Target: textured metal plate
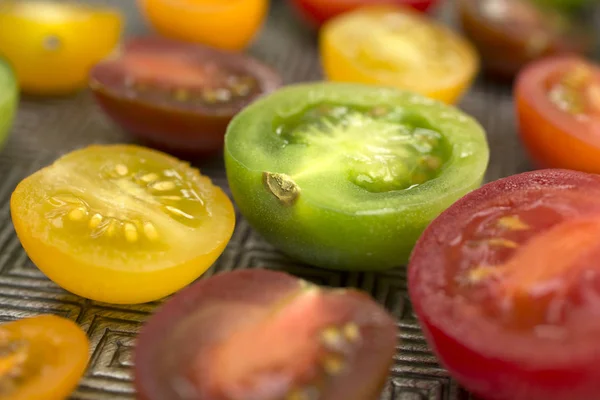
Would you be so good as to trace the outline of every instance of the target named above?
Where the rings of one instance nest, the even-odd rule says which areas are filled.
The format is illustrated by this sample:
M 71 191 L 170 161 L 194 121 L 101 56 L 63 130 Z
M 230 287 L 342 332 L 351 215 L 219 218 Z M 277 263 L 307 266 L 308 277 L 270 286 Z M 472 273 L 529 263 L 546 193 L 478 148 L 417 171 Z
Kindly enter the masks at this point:
M 0 170 L 3 174 L 0 187 L 0 320 L 6 321 L 42 313 L 54 313 L 73 319 L 83 327 L 91 339 L 91 362 L 88 370 L 72 398 L 82 400 L 133 399 L 135 394 L 131 382 L 132 355 L 136 336 L 143 322 L 159 303 L 136 306 L 115 306 L 86 300 L 63 291 L 51 282 L 31 263 L 19 243 L 10 220 L 9 207 L 10 194 L 20 180 L 68 151 L 93 143 L 131 142 L 130 138 L 106 118 L 95 105 L 89 93 L 84 92 L 74 97 L 44 100 L 23 98 L 10 141 L 0 155 Z M 231 269 L 264 267 L 285 270 L 320 284 L 335 286 L 354 286 L 368 291 L 398 318 L 402 341 L 381 400 L 466 400 L 470 398 L 448 375 L 428 349 L 412 312 L 406 289 L 406 274 L 403 268 L 383 273 L 341 273 L 311 268 L 286 259 L 267 244 L 238 215 L 238 222 L 233 238 L 223 254 L 206 276 Z M 491 150 L 491 161 L 487 176 L 487 181 L 530 169 L 518 140 L 510 88 L 479 80 L 461 104 L 461 108 L 476 117 L 487 129 Z M 250 50 L 252 54 L 279 70 L 286 83 L 321 79 L 321 74 L 316 48 L 316 37 L 293 18 L 283 0 L 274 0 L 270 17 L 257 41 Z M 122 8 L 127 17 L 126 35 L 139 34 L 148 32 L 132 0 L 103 1 Z M 222 159 L 195 163 L 218 184 L 227 189 Z M 438 12 L 450 24 L 453 18 L 450 2 L 448 7 Z

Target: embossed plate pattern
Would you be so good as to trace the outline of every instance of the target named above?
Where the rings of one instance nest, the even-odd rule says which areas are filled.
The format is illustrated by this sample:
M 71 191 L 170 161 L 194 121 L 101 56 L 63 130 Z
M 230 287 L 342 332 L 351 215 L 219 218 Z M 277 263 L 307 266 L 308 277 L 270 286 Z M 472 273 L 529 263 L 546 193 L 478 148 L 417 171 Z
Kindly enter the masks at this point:
M 95 105 L 89 92 L 85 91 L 74 97 L 44 100 L 23 98 L 11 138 L 0 155 L 0 249 L 0 321 L 6 321 L 43 313 L 53 313 L 73 319 L 83 327 L 91 339 L 91 362 L 87 372 L 71 398 L 81 400 L 118 400 L 133 399 L 135 394 L 131 382 L 132 355 L 137 331 L 159 303 L 153 303 L 137 306 L 116 306 L 89 301 L 63 291 L 51 282 L 31 263 L 19 243 L 10 220 L 9 205 L 10 194 L 21 179 L 67 152 L 94 143 L 132 142 L 131 138 L 109 121 Z M 354 286 L 368 291 L 398 317 L 402 340 L 387 384 L 382 394 L 381 400 L 466 400 L 470 397 L 448 375 L 429 351 L 411 309 L 406 290 L 406 274 L 402 268 L 384 273 L 341 273 L 311 268 L 288 260 L 263 241 L 238 214 L 238 223 L 232 239 L 222 256 L 204 276 L 231 269 L 264 267 L 285 270 L 320 284 L 335 286 Z M 491 160 L 486 179 L 491 180 L 527 170 L 530 166 L 518 141 L 510 89 L 479 79 L 460 105 L 462 109 L 476 117 L 487 129 L 491 150 Z M 292 15 L 283 0 L 274 0 L 269 18 L 261 34 L 250 50 L 253 55 L 278 69 L 287 83 L 321 79 L 321 75 L 314 34 L 306 30 Z M 147 33 L 148 29 L 136 9 L 134 0 L 109 0 L 104 2 L 120 7 L 127 17 L 126 35 Z M 195 163 L 218 184 L 227 189 L 222 159 Z M 449 23 L 453 23 L 452 3 L 436 13 Z

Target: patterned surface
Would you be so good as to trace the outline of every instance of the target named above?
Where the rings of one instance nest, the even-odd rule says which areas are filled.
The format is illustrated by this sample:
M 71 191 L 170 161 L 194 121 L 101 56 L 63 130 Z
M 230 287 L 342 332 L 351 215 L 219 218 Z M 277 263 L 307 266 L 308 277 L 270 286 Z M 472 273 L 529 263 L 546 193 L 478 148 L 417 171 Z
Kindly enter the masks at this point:
M 131 382 L 132 356 L 136 335 L 143 321 L 152 313 L 157 303 L 131 307 L 100 304 L 66 293 L 44 277 L 28 259 L 14 233 L 9 214 L 9 197 L 18 181 L 66 152 L 93 143 L 129 142 L 130 138 L 104 116 L 95 105 L 89 93 L 84 92 L 74 97 L 49 100 L 23 99 L 10 140 L 0 156 L 0 170 L 5 171 L 0 186 L 0 320 L 10 320 L 44 312 L 55 313 L 75 320 L 87 331 L 91 339 L 91 365 L 72 399 L 134 399 L 134 392 Z M 437 363 L 429 351 L 416 323 L 407 295 L 404 269 L 377 274 L 367 273 L 344 274 L 312 268 L 295 263 L 278 254 L 267 244 L 240 218 L 231 242 L 218 262 L 206 275 L 231 269 L 265 267 L 286 270 L 320 284 L 336 286 L 355 286 L 366 290 L 395 314 L 399 321 L 402 341 L 389 379 L 381 400 L 444 400 L 469 398 Z M 510 88 L 479 80 L 460 106 L 480 121 L 487 130 L 492 151 L 487 181 L 529 169 L 529 165 L 518 142 L 511 99 Z M 270 19 L 250 52 L 278 69 L 287 83 L 321 79 L 315 44 L 315 36 L 293 18 L 282 0 L 273 3 Z M 129 15 L 126 34 L 145 33 L 147 29 L 138 14 L 133 0 L 112 0 Z M 223 187 L 227 185 L 221 159 L 195 163 Z M 450 8 L 440 11 L 443 18 L 453 21 Z

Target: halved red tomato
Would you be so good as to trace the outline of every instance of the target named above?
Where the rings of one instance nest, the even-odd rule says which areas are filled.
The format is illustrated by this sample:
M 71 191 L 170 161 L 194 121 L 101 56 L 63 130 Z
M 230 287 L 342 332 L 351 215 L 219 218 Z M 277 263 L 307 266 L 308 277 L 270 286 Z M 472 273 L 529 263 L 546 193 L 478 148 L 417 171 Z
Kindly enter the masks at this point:
M 119 56 L 108 59 L 96 65 L 92 71 L 90 85 L 100 106 L 114 121 L 149 145 L 181 153 L 198 154 L 214 153 L 222 148 L 224 135 L 227 124 L 234 115 L 258 97 L 275 89 L 281 85 L 281 79 L 275 71 L 249 56 L 227 52 L 195 44 L 189 44 L 156 37 L 137 37 L 127 42 Z
M 480 52 L 484 70 L 494 77 L 511 80 L 523 66 L 542 57 L 560 54 L 585 54 L 594 47 L 594 34 L 590 23 L 584 18 L 577 18 L 560 10 L 548 6 L 548 0 L 535 1 L 531 0 L 457 0 L 460 19 L 463 30 Z M 546 7 L 539 4 L 545 3 Z
M 141 400 L 170 399 L 235 400 L 258 399 L 263 400 L 328 399 L 361 400 L 377 398 L 388 375 L 397 343 L 397 326 L 392 317 L 377 303 L 366 294 L 353 289 L 333 289 L 321 288 L 282 272 L 257 269 L 222 273 L 197 283 L 176 295 L 146 323 L 139 336 L 135 357 L 135 384 Z
M 524 144 L 535 164 L 539 167 L 564 168 L 596 173 L 600 173 L 600 66 L 578 57 L 555 57 L 541 60 L 530 65 L 521 72 L 515 85 L 515 97 L 521 136 Z
M 402 5 L 409 6 L 419 11 L 426 12 L 441 1 L 439 0 L 289 0 L 293 7 L 298 11 L 300 15 L 313 25 L 318 27 L 328 20 L 338 15 L 366 5 Z
M 468 194 L 440 215 L 426 230 L 415 247 L 409 266 L 409 295 L 430 346 L 453 376 L 469 390 L 487 400 L 595 400 L 600 392 L 600 318 L 600 264 L 600 176 L 576 171 L 550 169 L 524 173 L 492 182 Z
M 75 323 L 68 319 L 52 315 L 40 315 L 0 324 L 0 400 L 64 400 L 74 390 L 86 369 L 89 358 L 89 341 L 84 331 Z

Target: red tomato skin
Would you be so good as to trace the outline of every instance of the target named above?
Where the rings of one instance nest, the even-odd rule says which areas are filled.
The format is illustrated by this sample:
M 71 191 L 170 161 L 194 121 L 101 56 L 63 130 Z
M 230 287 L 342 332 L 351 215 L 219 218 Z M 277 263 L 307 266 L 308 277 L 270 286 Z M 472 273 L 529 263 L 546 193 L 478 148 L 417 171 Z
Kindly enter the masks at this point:
M 319 27 L 328 20 L 340 14 L 357 8 L 364 5 L 382 4 L 401 5 L 409 6 L 421 12 L 426 12 L 433 8 L 441 0 L 289 0 L 292 6 L 303 18 L 306 21 L 315 28 Z
M 520 138 L 532 161 L 537 168 L 555 168 L 570 169 L 593 173 L 600 173 L 600 120 L 592 116 L 592 122 L 580 122 L 559 109 L 549 101 L 544 84 L 549 75 L 563 70 L 581 61 L 580 57 L 550 57 L 533 63 L 524 68 L 517 76 L 514 93 Z M 600 69 L 595 70 L 596 79 L 600 82 Z
M 503 357 L 503 348 L 514 348 L 515 343 L 496 332 L 493 338 L 477 336 L 482 332 L 473 332 L 469 335 L 457 336 L 450 333 L 451 318 L 441 322 L 445 315 L 431 315 L 436 312 L 441 313 L 449 309 L 434 311 L 435 305 L 424 305 L 432 289 L 423 284 L 424 274 L 433 273 L 442 265 L 443 252 L 430 250 L 438 247 L 449 233 L 459 234 L 455 229 L 456 221 L 474 212 L 478 203 L 509 192 L 533 187 L 550 188 L 562 187 L 566 190 L 600 191 L 600 176 L 571 170 L 548 169 L 523 173 L 489 183 L 461 198 L 429 225 L 415 246 L 408 268 L 408 289 L 413 309 L 430 347 L 442 365 L 463 387 L 483 400 L 590 400 L 600 398 L 600 341 L 584 355 L 577 358 L 567 353 L 557 355 L 553 361 L 546 355 L 524 349 L 520 359 Z M 477 326 L 475 322 L 468 326 Z

